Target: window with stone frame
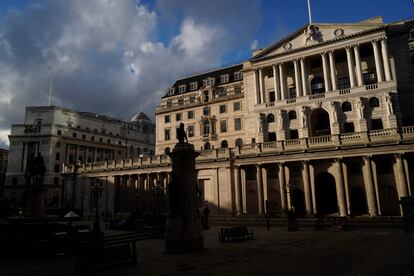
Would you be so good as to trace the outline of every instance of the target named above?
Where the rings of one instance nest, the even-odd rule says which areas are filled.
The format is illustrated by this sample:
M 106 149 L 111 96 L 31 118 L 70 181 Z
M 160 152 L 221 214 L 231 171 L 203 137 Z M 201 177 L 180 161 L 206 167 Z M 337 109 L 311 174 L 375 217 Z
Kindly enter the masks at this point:
M 187 112 L 187 119 L 193 119 L 194 117 L 194 112 L 195 111 L 191 110 Z
M 363 81 L 364 85 L 368 85 L 377 83 L 376 74 L 373 72 L 365 72 L 367 73 L 363 73 Z
M 350 80 L 348 76 L 346 77 L 342 77 L 338 78 L 338 89 L 340 90 L 345 89 L 349 89 L 350 87 Z
M 203 114 L 204 116 L 208 116 L 210 113 L 210 107 L 207 106 L 203 108 Z
M 291 99 L 296 98 L 296 87 L 290 87 L 289 90 L 289 98 Z
M 242 73 L 240 72 L 234 72 L 234 80 L 237 81 L 242 79 Z
M 194 127 L 194 125 L 190 125 L 187 127 L 187 131 L 188 137 L 194 137 L 195 130 L 194 132 L 195 125 Z
M 176 113 L 176 120 L 177 122 L 182 120 L 182 113 Z
M 292 129 L 289 131 L 290 137 L 290 139 L 297 139 L 299 138 L 298 131 L 297 129 Z
M 275 92 L 276 91 L 269 91 L 269 102 L 275 102 L 276 101 Z
M 233 111 L 240 111 L 241 109 L 241 102 L 234 102 L 233 105 Z
M 227 105 L 225 104 L 221 105 L 219 107 L 219 113 L 226 113 L 227 111 Z
M 164 132 L 164 140 L 166 141 L 170 140 L 171 136 L 170 138 L 170 129 L 165 129 Z
M 220 132 L 223 133 L 227 132 L 227 120 L 221 120 L 220 123 Z
M 193 91 L 197 89 L 198 87 L 198 83 L 197 82 L 194 82 L 190 83 L 190 90 Z
M 186 85 L 184 84 L 182 85 L 180 85 L 179 88 L 179 93 L 184 93 L 186 90 Z
M 242 129 L 242 122 L 241 118 L 235 118 L 234 121 L 234 127 L 235 131 L 238 131 Z
M 164 118 L 164 123 L 170 123 L 171 119 L 170 121 L 170 115 L 165 115 Z
M 383 128 L 383 123 L 381 118 L 377 118 L 379 119 L 371 119 L 371 130 L 382 130 Z
M 352 122 L 345 122 L 344 125 L 344 133 L 353 133 L 355 132 L 354 123 Z
M 223 75 L 220 76 L 221 83 L 225 83 L 229 82 L 229 75 L 227 74 Z
M 353 111 L 352 110 L 352 104 L 350 102 L 346 101 L 342 103 L 341 108 L 342 106 L 342 111 L 345 112 Z
M 293 120 L 297 119 L 297 116 L 296 111 L 292 110 L 291 111 L 290 110 L 288 114 L 288 118 L 289 120 Z

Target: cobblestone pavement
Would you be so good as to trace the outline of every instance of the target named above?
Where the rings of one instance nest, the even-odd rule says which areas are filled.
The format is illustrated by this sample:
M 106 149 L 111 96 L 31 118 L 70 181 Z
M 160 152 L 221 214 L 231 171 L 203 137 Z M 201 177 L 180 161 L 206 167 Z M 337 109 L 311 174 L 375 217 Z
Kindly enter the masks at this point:
M 228 243 L 218 243 L 218 227 L 204 232 L 205 249 L 197 253 L 180 255 L 168 255 L 163 253 L 164 240 L 147 240 L 137 242 L 138 254 L 138 265 L 112 268 L 94 273 L 98 275 L 114 275 L 118 276 L 143 275 L 330 275 L 383 275 L 414 276 L 414 233 L 404 235 L 403 230 L 347 231 L 313 231 L 309 229 L 296 232 L 289 232 L 280 228 L 269 231 L 261 227 L 255 229 L 255 239 L 251 241 Z M 11 260 L 0 260 L 0 276 L 19 275 L 31 276 L 62 275 L 75 275 L 73 258 L 67 257 L 46 260 L 39 258 L 35 259 Z

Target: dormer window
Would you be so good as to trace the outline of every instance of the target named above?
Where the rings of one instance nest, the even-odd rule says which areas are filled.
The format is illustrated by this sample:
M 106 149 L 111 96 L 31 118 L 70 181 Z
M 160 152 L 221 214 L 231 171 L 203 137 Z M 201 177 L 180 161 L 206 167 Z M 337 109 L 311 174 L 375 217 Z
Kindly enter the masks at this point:
M 192 82 L 190 85 L 190 90 L 193 91 L 197 89 L 198 87 L 198 86 L 197 82 Z
M 227 83 L 229 80 L 229 75 L 227 74 L 225 75 L 221 75 L 221 83 Z
M 213 78 L 207 78 L 209 79 L 204 79 L 203 81 L 203 85 L 206 86 L 213 86 L 215 83 L 215 79 Z
M 175 89 L 174 87 L 171 87 L 168 92 L 168 96 L 170 96 L 174 95 Z
M 234 80 L 237 80 L 235 81 L 240 80 L 242 79 L 242 73 L 240 72 L 235 72 L 234 75 Z
M 184 93 L 186 90 L 186 85 L 184 84 L 185 85 L 180 85 L 179 88 L 179 93 Z

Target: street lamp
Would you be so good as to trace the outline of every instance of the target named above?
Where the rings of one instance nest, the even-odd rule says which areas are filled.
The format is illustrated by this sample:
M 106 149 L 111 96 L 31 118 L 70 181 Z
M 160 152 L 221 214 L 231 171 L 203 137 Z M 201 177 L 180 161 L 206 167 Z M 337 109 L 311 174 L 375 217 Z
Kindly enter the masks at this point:
M 91 188 L 94 192 L 95 198 L 95 212 L 96 210 L 95 217 L 95 221 L 93 224 L 93 226 L 94 238 L 99 241 L 103 238 L 103 234 L 100 228 L 99 206 L 99 201 L 102 194 L 102 192 L 104 188 L 101 182 L 99 181 L 94 181 L 96 182 L 92 182 Z

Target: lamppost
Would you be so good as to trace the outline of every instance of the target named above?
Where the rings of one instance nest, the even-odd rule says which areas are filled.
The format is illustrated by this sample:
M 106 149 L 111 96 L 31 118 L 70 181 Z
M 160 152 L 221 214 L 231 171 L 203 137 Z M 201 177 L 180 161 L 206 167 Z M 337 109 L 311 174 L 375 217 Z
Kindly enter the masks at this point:
M 102 192 L 104 188 L 101 182 L 100 181 L 96 181 L 94 182 L 92 178 L 91 188 L 94 192 L 95 198 L 95 221 L 93 224 L 93 226 L 94 238 L 99 241 L 103 238 L 103 234 L 100 228 L 99 206 L 99 201 L 102 194 Z
M 298 225 L 295 216 L 295 208 L 293 204 L 292 203 L 292 194 L 296 188 L 296 184 L 294 182 L 290 181 L 285 185 L 287 186 L 283 186 L 283 189 L 287 195 L 289 203 L 288 218 L 288 231 L 297 231 L 298 229 Z

